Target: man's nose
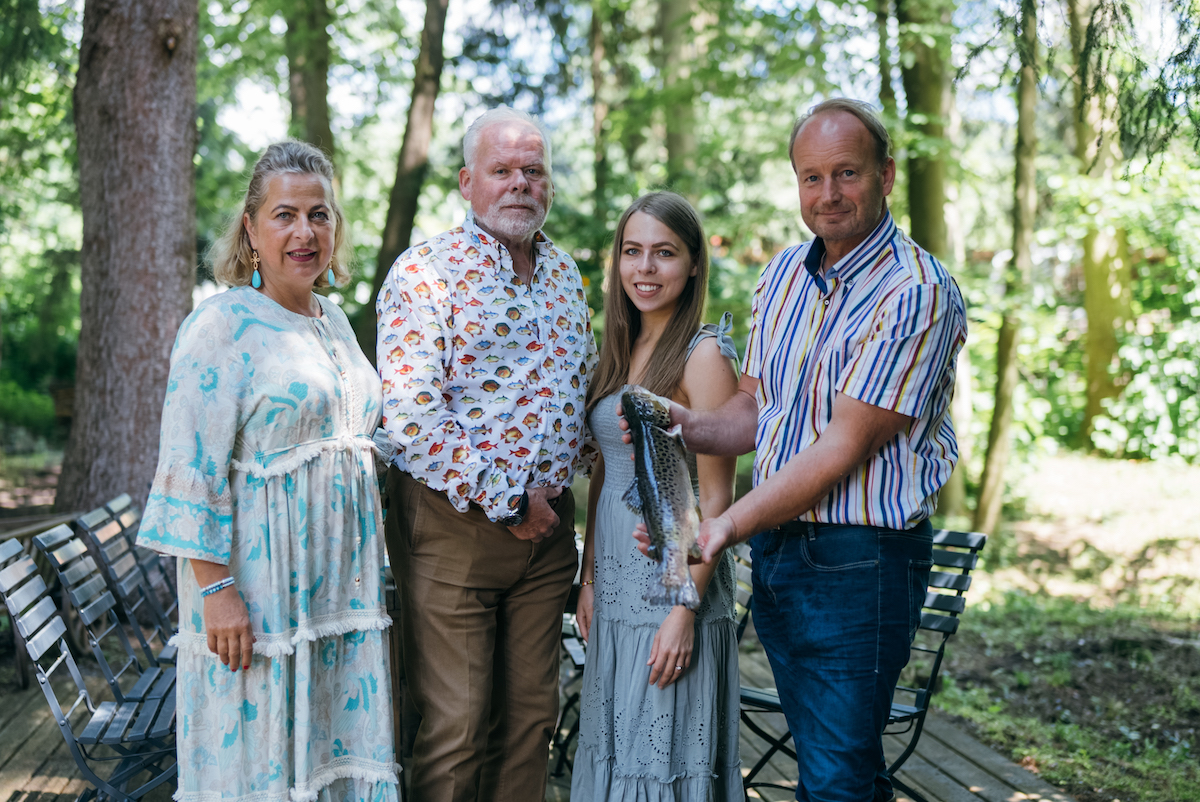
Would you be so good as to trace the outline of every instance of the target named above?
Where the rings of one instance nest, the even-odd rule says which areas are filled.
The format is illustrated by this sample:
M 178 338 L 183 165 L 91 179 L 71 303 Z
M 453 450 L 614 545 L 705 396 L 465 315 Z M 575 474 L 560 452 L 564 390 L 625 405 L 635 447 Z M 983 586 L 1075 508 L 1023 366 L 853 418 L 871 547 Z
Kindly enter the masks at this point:
M 515 170 L 512 174 L 512 181 L 510 185 L 510 189 L 515 192 L 527 191 L 529 184 L 527 177 L 523 170 Z
M 840 186 L 835 178 L 831 177 L 822 182 L 821 200 L 827 202 L 835 202 L 841 198 Z

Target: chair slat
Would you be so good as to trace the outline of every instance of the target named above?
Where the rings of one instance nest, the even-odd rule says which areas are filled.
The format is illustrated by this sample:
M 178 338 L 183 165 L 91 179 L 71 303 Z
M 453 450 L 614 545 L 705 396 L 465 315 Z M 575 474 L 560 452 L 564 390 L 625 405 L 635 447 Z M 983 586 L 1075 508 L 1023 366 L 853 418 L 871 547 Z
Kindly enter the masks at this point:
M 177 656 L 177 646 L 169 644 L 163 648 L 158 655 L 158 662 L 163 663 L 174 663 Z
M 124 529 L 128 530 L 135 527 L 140 521 L 140 514 L 136 509 L 123 512 L 118 519 Z
M 23 639 L 27 640 L 35 633 L 53 616 L 57 614 L 57 609 L 53 600 L 48 596 L 44 596 L 39 603 L 18 619 L 16 618 L 17 630 Z
M 26 558 L 15 563 L 0 571 L 0 592 L 8 593 L 13 588 L 20 584 L 29 576 L 36 573 L 37 569 L 31 558 Z
M 155 738 L 163 738 L 170 734 L 174 729 L 176 706 L 176 694 L 174 690 L 164 697 L 163 703 L 151 734 Z
M 87 577 L 94 574 L 98 575 L 98 569 L 92 557 L 88 556 L 72 565 L 66 570 L 61 573 L 61 580 L 64 585 L 68 587 L 74 586 L 82 581 Z
M 89 626 L 97 620 L 103 615 L 114 608 L 116 603 L 112 593 L 106 590 L 99 598 L 86 607 L 79 609 L 79 614 L 81 619 L 86 626 Z
M 14 619 L 39 598 L 47 593 L 47 587 L 40 576 L 35 575 L 31 580 L 17 590 L 7 595 L 6 603 L 10 614 Z
M 933 592 L 927 592 L 924 607 L 928 609 L 958 614 L 963 612 L 965 608 L 965 600 L 962 596 L 946 594 L 941 594 Z
M 132 504 L 132 499 L 128 493 L 123 493 L 111 500 L 104 505 L 112 515 L 117 516 L 129 508 Z
M 978 560 L 978 554 L 971 552 L 954 552 L 938 549 L 933 549 L 933 561 L 935 565 L 942 567 L 956 568 L 966 570 L 974 569 Z
M 161 698 L 174 691 L 177 669 L 172 667 L 161 670 L 159 678 L 146 696 L 146 698 Z
M 75 536 L 73 530 L 66 524 L 61 524 L 33 538 L 34 543 L 40 549 L 44 551 L 48 551 L 69 540 Z
M 976 532 L 960 532 L 942 529 L 935 532 L 933 536 L 933 545 L 967 548 L 977 552 L 983 548 L 987 540 L 987 535 Z
M 150 698 L 143 702 L 133 725 L 127 733 L 128 740 L 134 742 L 144 740 L 149 736 L 153 723 L 159 712 L 163 699 L 159 698 Z
M 107 589 L 104 578 L 98 574 L 92 577 L 92 578 L 76 587 L 69 592 L 70 597 L 77 609 L 85 607 L 100 594 Z
M 928 586 L 933 587 L 952 590 L 960 592 L 965 592 L 970 588 L 972 581 L 972 577 L 964 574 L 953 574 L 935 571 L 930 572 Z
M 19 540 L 15 539 L 11 539 L 0 543 L 0 564 L 11 558 L 23 553 L 23 548 Z
M 742 687 L 740 694 L 742 703 L 752 705 L 766 710 L 781 711 L 780 701 L 778 692 L 774 689 Z
M 116 703 L 111 701 L 105 701 L 100 704 L 84 729 L 77 739 L 82 744 L 97 744 L 105 729 L 117 711 L 118 707 Z
M 47 626 L 31 639 L 27 641 L 27 648 L 31 658 L 35 661 L 39 660 L 52 646 L 59 642 L 60 638 L 66 633 L 65 625 L 60 616 L 51 620 Z
M 77 519 L 81 524 L 89 529 L 94 529 L 110 517 L 111 513 L 103 507 L 93 510 L 81 516 Z
M 130 689 L 127 695 L 129 699 L 139 699 L 148 698 L 148 694 L 154 684 L 160 677 L 161 673 L 161 669 L 155 667 L 151 667 L 142 673 L 135 684 Z
M 112 520 L 92 531 L 92 533 L 98 543 L 105 545 L 117 537 L 124 542 L 124 537 L 120 537 L 123 533 L 119 521 Z
M 76 539 L 68 542 L 64 545 L 52 551 L 47 551 L 46 553 L 58 568 L 66 565 L 80 556 L 87 554 L 87 545 L 80 540 Z
M 954 634 L 957 630 L 960 619 L 947 616 L 943 616 L 929 613 L 922 613 L 921 618 L 920 628 L 926 630 L 934 631 L 949 635 Z
M 111 568 L 113 575 L 119 579 L 123 579 L 132 573 L 140 575 L 137 569 L 137 560 L 132 552 L 126 551 L 126 553 L 117 560 L 111 563 Z
M 124 702 L 120 706 L 101 738 L 101 743 L 112 745 L 121 743 L 126 732 L 138 711 L 138 702 Z

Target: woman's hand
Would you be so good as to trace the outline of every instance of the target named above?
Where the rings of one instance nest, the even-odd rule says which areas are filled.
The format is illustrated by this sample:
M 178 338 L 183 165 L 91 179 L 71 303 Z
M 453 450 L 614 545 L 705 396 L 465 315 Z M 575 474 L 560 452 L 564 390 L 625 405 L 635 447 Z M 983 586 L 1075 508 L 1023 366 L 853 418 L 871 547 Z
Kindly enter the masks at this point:
M 647 665 L 651 666 L 649 684 L 657 684 L 661 690 L 673 683 L 689 669 L 693 649 L 695 613 L 683 606 L 675 606 L 660 626 L 653 642 L 650 658 Z
M 581 586 L 578 599 L 576 614 L 576 625 L 585 644 L 589 641 L 591 624 L 593 619 L 594 607 L 594 582 Z
M 207 645 L 210 651 L 217 655 L 222 663 L 235 672 L 240 664 L 244 670 L 249 668 L 255 639 L 251 628 L 249 615 L 245 604 L 233 586 L 204 597 L 204 623 L 207 634 Z

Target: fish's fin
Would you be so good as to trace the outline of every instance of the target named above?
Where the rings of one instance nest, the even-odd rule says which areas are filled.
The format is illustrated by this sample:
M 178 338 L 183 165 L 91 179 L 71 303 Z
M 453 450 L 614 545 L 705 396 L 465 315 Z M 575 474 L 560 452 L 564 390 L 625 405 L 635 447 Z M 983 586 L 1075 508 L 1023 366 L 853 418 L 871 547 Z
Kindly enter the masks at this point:
M 622 500 L 631 511 L 640 516 L 643 512 L 643 506 L 638 487 L 637 479 L 635 477 L 630 486 L 623 495 Z
M 686 451 L 687 449 L 683 436 L 681 424 L 677 424 L 665 430 L 667 436 L 678 444 L 682 450 Z

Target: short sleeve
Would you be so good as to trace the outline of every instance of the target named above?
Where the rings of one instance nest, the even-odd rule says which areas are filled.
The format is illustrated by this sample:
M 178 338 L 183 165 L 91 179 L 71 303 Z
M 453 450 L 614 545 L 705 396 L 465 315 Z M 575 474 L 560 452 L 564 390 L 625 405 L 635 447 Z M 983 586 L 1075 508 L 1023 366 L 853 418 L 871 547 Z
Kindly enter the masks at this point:
M 946 385 L 947 372 L 953 373 L 955 356 L 965 339 L 965 313 L 954 285 L 920 284 L 898 292 L 881 306 L 869 335 L 855 351 L 837 379 L 837 390 L 866 403 L 916 418 L 921 417 L 934 394 Z
M 196 310 L 182 325 L 173 350 L 162 418 L 159 461 L 138 536 L 139 545 L 167 554 L 228 565 L 232 548 L 232 498 L 229 477 L 233 446 L 238 429 L 241 400 L 247 386 L 247 368 L 252 365 L 252 357 L 236 347 L 232 329 L 236 322 L 221 306 L 211 305 Z

